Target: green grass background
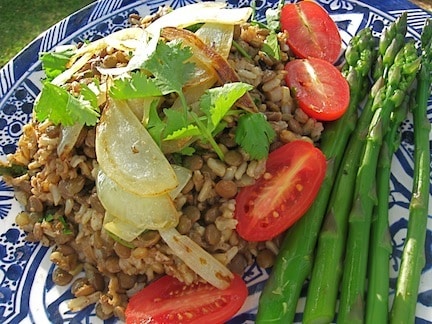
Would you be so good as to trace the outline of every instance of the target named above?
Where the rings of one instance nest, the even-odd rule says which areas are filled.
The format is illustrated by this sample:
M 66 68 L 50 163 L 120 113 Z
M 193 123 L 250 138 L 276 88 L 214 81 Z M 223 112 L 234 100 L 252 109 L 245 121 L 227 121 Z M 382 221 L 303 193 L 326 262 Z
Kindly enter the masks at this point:
M 95 0 L 0 0 L 0 68 L 5 64 L 42 32 L 77 10 L 93 2 Z M 428 10 L 432 10 L 432 0 L 410 0 Z
M 0 0 L 0 68 L 17 54 L 29 43 L 41 33 L 53 25 L 77 10 L 93 2 L 93 0 Z

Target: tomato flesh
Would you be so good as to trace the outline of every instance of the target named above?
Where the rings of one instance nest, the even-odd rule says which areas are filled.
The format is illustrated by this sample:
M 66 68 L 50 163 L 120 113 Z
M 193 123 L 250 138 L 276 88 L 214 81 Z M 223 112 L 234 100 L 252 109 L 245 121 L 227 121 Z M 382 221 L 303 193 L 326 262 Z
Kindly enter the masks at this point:
M 309 208 L 318 192 L 326 172 L 326 160 L 324 154 L 309 142 L 298 140 L 287 144 L 270 153 L 266 166 L 266 173 L 253 185 L 242 188 L 236 198 L 235 216 L 238 221 L 237 231 L 241 237 L 248 241 L 263 241 L 271 239 L 284 231 L 296 222 Z
M 287 4 L 282 8 L 280 21 L 282 30 L 289 32 L 287 42 L 296 57 L 303 58 L 313 57 L 323 59 L 333 64 L 338 58 L 341 52 L 341 38 L 337 26 L 325 9 L 315 2 L 311 1 L 303 1 L 293 4 Z
M 307 59 L 298 59 L 288 62 L 285 67 L 287 73 L 285 80 L 288 86 L 293 92 L 296 100 L 300 108 L 309 116 L 318 120 L 325 121 L 332 121 L 338 119 L 344 114 L 348 107 L 350 99 L 350 91 L 348 83 L 336 67 L 324 60 L 313 58 Z
M 248 295 L 248 291 L 246 285 L 240 276 L 235 274 L 230 286 L 226 289 L 220 290 L 207 283 L 199 283 L 191 285 L 186 285 L 175 278 L 167 275 L 155 281 L 136 294 L 130 299 L 125 313 L 127 324 L 152 323 L 222 323 L 230 319 L 242 306 Z

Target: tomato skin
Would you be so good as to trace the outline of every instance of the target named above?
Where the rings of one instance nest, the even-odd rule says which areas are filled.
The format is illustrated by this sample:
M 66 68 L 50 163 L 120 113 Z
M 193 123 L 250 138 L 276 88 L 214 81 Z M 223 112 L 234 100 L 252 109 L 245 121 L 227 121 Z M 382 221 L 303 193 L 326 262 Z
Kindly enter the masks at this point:
M 207 283 L 199 283 L 188 286 L 171 276 L 166 275 L 147 286 L 131 298 L 125 312 L 126 318 L 126 324 L 177 323 L 222 323 L 228 320 L 237 313 L 245 301 L 248 295 L 248 291 L 246 285 L 241 277 L 234 273 L 234 278 L 227 289 L 221 290 Z
M 282 30 L 289 32 L 287 42 L 294 54 L 299 58 L 306 58 L 311 57 L 320 58 L 332 63 L 337 60 L 341 52 L 342 42 L 337 26 L 331 18 L 326 10 L 314 1 L 301 1 L 297 3 L 286 4 L 282 9 L 280 21 Z
M 237 229 L 238 234 L 247 241 L 263 241 L 271 239 L 283 232 L 297 221 L 310 207 L 320 188 L 326 172 L 326 159 L 323 153 L 311 143 L 300 140 L 296 140 L 282 146 L 269 154 L 266 166 L 266 173 L 253 185 L 242 188 L 236 198 L 235 218 L 238 220 Z
M 293 92 L 296 100 L 300 108 L 309 116 L 321 121 L 332 121 L 338 119 L 344 114 L 348 107 L 350 99 L 350 93 L 349 84 L 336 67 L 324 60 L 313 58 L 307 59 L 298 59 L 288 62 L 285 67 L 287 73 L 285 80 L 288 86 Z

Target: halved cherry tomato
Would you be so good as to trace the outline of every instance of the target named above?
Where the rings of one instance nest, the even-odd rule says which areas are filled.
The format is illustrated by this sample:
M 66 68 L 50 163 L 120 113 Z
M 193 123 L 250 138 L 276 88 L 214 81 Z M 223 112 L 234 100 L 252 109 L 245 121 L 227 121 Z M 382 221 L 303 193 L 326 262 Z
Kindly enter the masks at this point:
M 328 62 L 320 59 L 312 58 L 307 59 L 296 59 L 291 61 L 286 64 L 285 68 L 287 72 L 285 79 L 288 86 L 293 92 L 296 100 L 300 108 L 309 116 L 322 121 L 330 121 L 335 120 L 342 116 L 348 108 L 350 97 L 350 91 L 348 83 L 337 68 Z
M 280 21 L 282 30 L 288 31 L 288 44 L 295 55 L 300 58 L 306 58 L 311 57 L 320 58 L 328 61 L 333 64 L 340 55 L 341 49 L 341 38 L 337 26 L 325 9 L 315 2 L 311 1 L 302 1 L 294 4 L 287 4 L 282 8 Z
M 240 309 L 248 295 L 248 291 L 246 285 L 240 276 L 236 275 L 227 289 L 220 290 L 207 283 L 201 283 L 190 285 L 186 285 L 173 277 L 167 275 L 152 283 L 136 294 L 131 298 L 125 312 L 126 318 L 126 324 L 155 323 L 222 323 L 230 319 Z
M 318 192 L 326 172 L 326 159 L 323 153 L 311 143 L 299 140 L 284 145 L 270 153 L 267 161 L 265 174 L 253 185 L 242 188 L 236 198 L 235 216 L 238 221 L 237 231 L 241 237 L 248 241 L 262 241 L 270 239 L 283 232 L 297 221 L 309 208 Z

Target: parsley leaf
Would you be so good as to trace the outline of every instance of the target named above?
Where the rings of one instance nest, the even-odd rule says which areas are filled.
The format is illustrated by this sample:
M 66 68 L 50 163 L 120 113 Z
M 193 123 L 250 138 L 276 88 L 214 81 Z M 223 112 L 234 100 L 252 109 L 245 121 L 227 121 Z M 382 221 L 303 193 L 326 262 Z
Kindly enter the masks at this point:
M 143 98 L 157 96 L 161 96 L 162 92 L 156 84 L 154 80 L 148 77 L 145 73 L 141 72 L 135 72 L 131 74 L 131 78 L 116 79 L 110 89 L 110 96 L 115 99 L 124 99 Z
M 67 68 L 66 66 L 70 59 L 73 55 L 75 51 L 69 47 L 62 51 L 50 52 L 41 53 L 40 58 L 46 76 L 48 81 L 52 81 L 56 77 L 66 70 Z
M 88 89 L 78 98 L 75 97 L 66 90 L 60 87 L 47 82 L 45 82 L 39 98 L 35 105 L 34 109 L 37 120 L 42 121 L 48 119 L 55 124 L 61 124 L 65 126 L 71 126 L 77 123 L 92 126 L 97 123 L 99 116 L 98 107 L 93 106 L 94 102 L 94 97 L 89 94 L 90 89 Z
M 264 159 L 268 154 L 270 143 L 274 140 L 276 133 L 270 125 L 263 114 L 259 113 L 248 113 L 239 117 L 235 138 L 236 143 L 242 147 L 249 154 L 252 159 Z

